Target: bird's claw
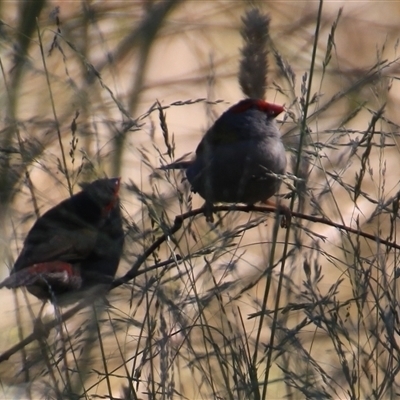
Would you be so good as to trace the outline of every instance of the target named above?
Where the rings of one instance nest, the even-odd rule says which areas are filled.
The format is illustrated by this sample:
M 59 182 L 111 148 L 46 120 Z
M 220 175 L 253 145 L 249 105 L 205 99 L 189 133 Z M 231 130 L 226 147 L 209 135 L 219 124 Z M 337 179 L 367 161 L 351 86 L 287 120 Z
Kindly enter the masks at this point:
M 282 217 L 280 222 L 280 226 L 285 229 L 289 228 L 291 221 L 292 214 L 290 208 L 287 206 L 283 204 L 271 202 L 271 201 L 267 199 L 267 200 L 263 201 L 264 204 L 274 207 L 276 210 Z
M 213 204 L 208 203 L 206 202 L 203 207 L 204 209 L 204 214 L 206 218 L 206 221 L 212 223 L 214 222 L 213 211 Z
M 288 229 L 291 223 L 291 219 L 292 215 L 290 208 L 285 205 L 279 205 L 278 208 L 279 211 L 282 216 L 280 224 L 281 228 Z
M 40 316 L 39 317 L 35 319 L 33 329 L 34 334 L 36 338 L 40 338 L 47 339 L 49 335 L 50 331 L 48 327 L 46 327 L 42 320 Z

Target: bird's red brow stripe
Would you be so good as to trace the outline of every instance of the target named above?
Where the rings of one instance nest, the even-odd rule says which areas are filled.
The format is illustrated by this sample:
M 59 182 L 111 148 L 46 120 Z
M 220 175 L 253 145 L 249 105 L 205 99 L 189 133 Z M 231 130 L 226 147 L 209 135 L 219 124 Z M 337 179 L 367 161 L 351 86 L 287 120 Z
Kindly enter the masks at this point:
M 241 113 L 249 109 L 252 105 L 257 104 L 257 106 L 260 106 L 256 103 L 260 100 L 255 101 L 250 99 L 246 99 L 248 100 L 243 100 L 237 104 L 231 107 L 231 111 L 235 113 Z
M 282 106 L 270 103 L 268 103 L 261 99 L 246 99 L 241 101 L 237 104 L 231 107 L 231 111 L 235 113 L 240 113 L 244 112 L 254 106 L 260 110 L 272 115 L 279 115 L 284 109 Z
M 121 179 L 120 177 L 113 179 L 115 180 L 114 197 L 112 201 L 104 208 L 105 213 L 107 213 L 111 211 L 114 207 L 118 198 L 118 194 L 120 189 L 120 183 Z
M 66 262 L 60 261 L 52 261 L 50 262 L 38 263 L 31 266 L 29 269 L 31 273 L 41 274 L 42 273 L 67 272 L 68 275 L 73 275 L 74 273 L 74 269 L 71 264 Z

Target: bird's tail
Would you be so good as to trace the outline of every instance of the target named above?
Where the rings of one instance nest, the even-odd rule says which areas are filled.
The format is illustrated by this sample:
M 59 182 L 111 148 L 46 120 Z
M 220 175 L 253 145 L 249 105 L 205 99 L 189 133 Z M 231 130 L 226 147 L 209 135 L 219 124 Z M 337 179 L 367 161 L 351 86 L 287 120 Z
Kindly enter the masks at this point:
M 192 161 L 176 161 L 176 162 L 166 165 L 160 167 L 159 169 L 163 170 L 180 169 L 187 169 L 192 163 Z
M 193 160 L 184 160 L 192 153 L 187 153 L 185 154 L 174 162 L 170 164 L 164 165 L 159 168 L 161 170 L 181 169 L 187 169 L 193 162 Z

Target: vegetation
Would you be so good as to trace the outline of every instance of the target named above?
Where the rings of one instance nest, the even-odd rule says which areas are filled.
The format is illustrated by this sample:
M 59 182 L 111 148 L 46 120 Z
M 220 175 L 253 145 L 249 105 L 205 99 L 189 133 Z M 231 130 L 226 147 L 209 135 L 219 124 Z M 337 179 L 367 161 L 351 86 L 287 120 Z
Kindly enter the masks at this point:
M 398 76 L 398 4 L 375 2 L 341 6 L 336 2 L 261 2 L 256 10 L 247 2 L 200 2 L 177 0 L 134 2 L 37 2 L 4 2 L 0 4 L 1 129 L 0 144 L 0 179 L 2 276 L 6 277 L 26 233 L 39 214 L 79 189 L 76 183 L 104 176 L 122 176 L 126 241 L 124 258 L 110 294 L 93 305 L 87 300 L 66 309 L 48 308 L 41 331 L 34 322 L 42 304 L 23 291 L 1 291 L 0 398 L 219 399 L 392 399 L 399 391 L 398 253 L 399 159 Z M 246 95 L 265 95 L 267 100 L 287 107 L 279 123 L 291 163 L 281 191 L 282 200 L 294 211 L 289 230 L 280 228 L 280 217 L 269 208 L 240 205 L 216 205 L 215 223 L 207 223 L 202 213 L 202 200 L 191 191 L 182 174 L 157 168 L 193 150 L 206 129 L 223 110 Z

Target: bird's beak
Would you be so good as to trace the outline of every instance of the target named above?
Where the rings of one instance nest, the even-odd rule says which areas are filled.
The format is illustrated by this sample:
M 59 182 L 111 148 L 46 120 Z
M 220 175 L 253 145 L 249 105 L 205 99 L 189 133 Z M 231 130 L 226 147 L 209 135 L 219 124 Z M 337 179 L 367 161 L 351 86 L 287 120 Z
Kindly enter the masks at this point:
M 117 196 L 118 196 L 120 188 L 121 178 L 122 177 L 117 177 L 119 178 L 113 178 L 112 181 L 113 179 L 114 189 L 114 195 Z
M 274 104 L 269 103 L 270 115 L 274 117 L 276 117 L 284 111 L 285 109 L 284 107 L 280 105 Z

